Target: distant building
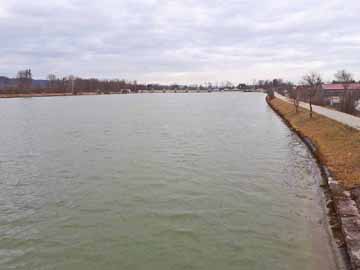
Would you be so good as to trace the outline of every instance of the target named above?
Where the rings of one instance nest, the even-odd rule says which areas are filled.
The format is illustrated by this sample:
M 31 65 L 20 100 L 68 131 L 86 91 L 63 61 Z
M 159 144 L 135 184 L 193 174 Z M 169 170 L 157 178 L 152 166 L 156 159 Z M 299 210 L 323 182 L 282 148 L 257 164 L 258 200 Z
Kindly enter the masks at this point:
M 360 95 L 360 83 L 351 83 L 346 85 L 337 83 L 338 84 L 323 84 L 321 90 L 320 94 L 325 103 L 332 105 L 335 105 L 340 103 L 346 89 L 357 95 Z
M 346 90 L 352 93 L 355 98 L 360 99 L 360 83 L 351 83 L 346 85 L 339 83 L 334 83 L 330 84 L 322 84 L 321 88 L 317 91 L 313 97 L 314 104 L 323 105 L 329 105 L 337 107 L 341 102 L 341 101 L 344 96 Z M 308 101 L 307 91 L 309 86 L 297 86 L 296 89 L 300 95 L 300 99 L 304 101 Z

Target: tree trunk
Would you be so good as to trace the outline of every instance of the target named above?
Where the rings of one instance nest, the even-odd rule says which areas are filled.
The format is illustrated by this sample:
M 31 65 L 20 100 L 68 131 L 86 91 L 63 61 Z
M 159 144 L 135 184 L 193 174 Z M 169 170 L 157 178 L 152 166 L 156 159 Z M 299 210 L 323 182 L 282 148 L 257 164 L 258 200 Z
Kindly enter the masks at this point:
M 341 110 L 342 112 L 346 112 L 346 86 L 344 86 L 344 90 L 341 102 Z

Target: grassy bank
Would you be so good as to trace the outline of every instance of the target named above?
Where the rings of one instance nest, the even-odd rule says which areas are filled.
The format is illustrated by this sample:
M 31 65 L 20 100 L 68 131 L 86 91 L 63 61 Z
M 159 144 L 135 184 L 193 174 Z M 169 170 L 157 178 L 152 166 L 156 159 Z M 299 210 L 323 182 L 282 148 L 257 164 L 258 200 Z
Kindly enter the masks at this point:
M 270 101 L 272 106 L 291 124 L 291 126 L 304 136 L 310 138 L 317 148 L 319 157 L 322 163 L 326 165 L 338 181 L 348 188 L 360 185 L 360 132 L 335 121 L 314 113 L 312 119 L 309 118 L 309 112 L 304 109 L 300 108 L 297 114 L 293 105 L 276 98 Z

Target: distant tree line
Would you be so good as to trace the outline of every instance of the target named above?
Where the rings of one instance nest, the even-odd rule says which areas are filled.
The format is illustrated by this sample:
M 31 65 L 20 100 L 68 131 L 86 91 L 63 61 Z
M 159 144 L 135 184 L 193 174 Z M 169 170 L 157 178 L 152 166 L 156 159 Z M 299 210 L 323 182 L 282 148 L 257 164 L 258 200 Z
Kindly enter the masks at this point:
M 214 89 L 221 90 L 246 89 L 252 87 L 241 82 L 237 87 L 228 81 L 214 84 L 209 83 L 200 84 L 186 85 L 172 84 L 168 85 L 162 84 L 140 84 L 135 81 L 127 81 L 123 79 L 109 79 L 111 80 L 92 78 L 82 78 L 71 75 L 64 77 L 58 77 L 54 74 L 49 74 L 45 80 L 37 80 L 33 79 L 31 69 L 19 70 L 15 79 L 0 76 L 0 93 L 5 94 L 29 94 L 33 93 L 38 94 L 44 93 L 71 94 L 77 94 L 87 92 L 93 92 L 105 94 L 114 93 L 124 93 L 131 92 L 135 93 L 141 91 L 148 91 L 183 90 L 190 90 L 188 91 Z
M 285 92 L 286 91 L 294 86 L 294 85 L 292 82 L 288 81 L 284 81 L 283 79 L 279 78 L 275 78 L 271 80 L 259 80 L 255 85 L 256 88 L 260 88 L 266 90 L 267 90 L 271 89 L 279 93 L 284 94 Z
M 107 94 L 111 93 L 132 92 L 137 92 L 146 89 L 146 86 L 142 84 L 138 84 L 136 81 L 130 82 L 123 80 L 114 79 L 112 80 L 101 80 L 94 78 L 86 79 L 78 77 L 71 76 L 61 78 L 57 78 L 54 74 L 50 74 L 47 78 L 48 84 L 45 90 L 51 92 L 58 93 L 71 93 L 75 94 L 81 92 L 94 92 Z
M 70 76 L 60 78 L 53 74 L 49 74 L 46 80 L 42 80 L 42 83 L 36 83 L 37 81 L 32 79 L 32 73 L 30 69 L 26 69 L 18 72 L 15 80 L 4 77 L 0 77 L 0 81 L 2 80 L 2 84 L 0 83 L 1 89 L 1 93 L 8 94 L 38 93 L 59 93 L 76 94 L 80 92 L 95 92 L 107 94 L 108 93 L 134 92 L 138 92 L 139 90 L 143 90 L 147 88 L 147 85 L 139 84 L 135 81 L 130 82 L 128 81 L 115 79 L 111 80 L 101 80 L 94 78 L 86 79 L 70 75 Z

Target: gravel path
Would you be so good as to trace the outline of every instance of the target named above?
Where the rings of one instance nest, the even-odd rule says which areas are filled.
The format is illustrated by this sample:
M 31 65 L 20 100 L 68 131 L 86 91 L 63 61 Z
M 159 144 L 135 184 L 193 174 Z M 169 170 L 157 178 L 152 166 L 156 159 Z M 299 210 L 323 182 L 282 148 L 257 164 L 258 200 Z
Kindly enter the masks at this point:
M 327 117 L 354 128 L 358 130 L 360 130 L 360 117 L 356 117 L 348 114 L 333 110 L 328 109 L 324 107 L 313 105 L 313 111 L 319 114 Z M 289 103 L 292 103 L 292 101 L 288 99 L 288 98 L 277 93 L 274 93 L 276 97 L 285 101 Z M 309 105 L 308 103 L 300 102 L 300 105 L 302 108 L 309 109 Z

